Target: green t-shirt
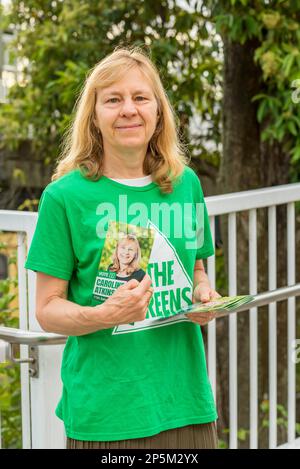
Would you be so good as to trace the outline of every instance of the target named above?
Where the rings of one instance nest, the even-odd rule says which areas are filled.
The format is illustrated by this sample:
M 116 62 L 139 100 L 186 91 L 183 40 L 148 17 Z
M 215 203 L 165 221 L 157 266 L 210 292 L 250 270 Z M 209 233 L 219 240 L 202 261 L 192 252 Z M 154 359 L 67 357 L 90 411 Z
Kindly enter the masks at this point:
M 67 436 L 74 439 L 96 441 L 110 441 L 151 436 L 166 430 L 198 423 L 207 423 L 218 419 L 215 403 L 207 372 L 204 346 L 200 326 L 181 316 L 172 316 L 164 323 L 148 321 L 153 316 L 165 316 L 191 303 L 195 260 L 213 255 L 214 251 L 204 199 L 199 179 L 193 170 L 186 166 L 171 194 L 163 194 L 155 182 L 141 187 L 125 185 L 103 176 L 97 181 L 88 180 L 77 169 L 52 182 L 45 188 L 40 201 L 37 225 L 25 265 L 27 269 L 38 271 L 69 281 L 68 300 L 87 307 L 99 304 L 94 294 L 101 255 L 110 222 L 125 222 L 131 226 L 151 227 L 155 235 L 147 268 L 154 290 L 145 321 L 122 325 L 80 336 L 69 336 L 64 350 L 61 371 L 63 391 L 55 413 L 63 421 Z

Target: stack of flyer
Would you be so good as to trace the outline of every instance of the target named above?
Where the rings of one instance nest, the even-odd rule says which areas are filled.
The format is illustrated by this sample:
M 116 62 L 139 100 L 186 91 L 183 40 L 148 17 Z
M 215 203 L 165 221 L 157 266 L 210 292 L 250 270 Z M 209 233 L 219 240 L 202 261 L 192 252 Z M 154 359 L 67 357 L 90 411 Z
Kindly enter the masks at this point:
M 180 320 L 185 317 L 187 317 L 186 314 L 192 313 L 198 313 L 215 312 L 217 317 L 221 317 L 226 315 L 240 306 L 248 303 L 250 304 L 256 298 L 251 295 L 245 295 L 241 296 L 229 296 L 217 298 L 209 302 L 201 303 L 203 302 L 197 302 L 181 309 L 173 313 L 168 316 L 156 317 L 148 318 L 144 320 L 152 324 L 153 325 L 157 324 L 158 325 L 165 322 L 169 322 L 172 318 L 176 317 Z
M 251 295 L 243 295 L 241 296 L 228 296 L 217 298 L 211 301 L 203 303 L 201 302 L 197 302 L 186 307 L 178 312 L 178 314 L 194 313 L 211 312 L 220 311 L 218 310 L 227 311 L 231 311 L 239 307 L 244 304 L 251 302 L 255 298 Z

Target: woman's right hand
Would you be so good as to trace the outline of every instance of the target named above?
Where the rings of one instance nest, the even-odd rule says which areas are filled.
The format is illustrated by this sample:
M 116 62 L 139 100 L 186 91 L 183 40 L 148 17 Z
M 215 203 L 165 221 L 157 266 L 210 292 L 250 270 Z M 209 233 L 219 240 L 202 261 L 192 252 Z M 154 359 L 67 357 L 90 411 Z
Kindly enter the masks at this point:
M 145 319 L 150 300 L 153 294 L 152 281 L 149 275 L 145 274 L 144 278 L 140 282 L 136 279 L 132 279 L 119 287 L 117 289 L 105 302 L 98 306 L 93 307 L 101 311 L 101 320 L 108 328 L 123 324 L 127 324 Z

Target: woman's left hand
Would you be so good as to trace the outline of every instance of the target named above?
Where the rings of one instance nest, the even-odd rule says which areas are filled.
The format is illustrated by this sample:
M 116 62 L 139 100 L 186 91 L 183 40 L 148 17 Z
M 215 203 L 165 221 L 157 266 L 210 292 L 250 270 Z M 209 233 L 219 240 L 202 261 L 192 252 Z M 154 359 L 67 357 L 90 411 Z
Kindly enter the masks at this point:
M 192 300 L 193 304 L 196 302 L 200 302 L 205 303 L 221 297 L 221 295 L 211 288 L 207 282 L 201 282 L 195 287 Z M 201 313 L 189 313 L 185 315 L 193 322 L 200 325 L 205 325 L 216 317 L 216 312 L 205 312 Z

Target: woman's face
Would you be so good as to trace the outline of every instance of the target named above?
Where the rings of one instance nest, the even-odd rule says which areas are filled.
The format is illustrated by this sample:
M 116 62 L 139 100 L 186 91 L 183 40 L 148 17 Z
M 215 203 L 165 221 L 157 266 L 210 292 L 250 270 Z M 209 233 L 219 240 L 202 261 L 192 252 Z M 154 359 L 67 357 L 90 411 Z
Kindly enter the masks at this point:
M 129 264 L 133 261 L 134 257 L 135 257 L 136 251 L 135 243 L 131 241 L 126 241 L 121 243 L 120 243 L 118 247 L 118 258 L 120 263 L 128 265 Z
M 96 124 L 100 129 L 102 135 L 105 152 L 111 148 L 116 148 L 121 149 L 130 148 L 140 150 L 145 149 L 145 154 L 149 142 L 155 130 L 157 122 L 157 102 L 150 83 L 137 66 L 126 73 L 124 77 L 109 87 L 97 90 L 97 100 L 95 108 L 96 120 Z

